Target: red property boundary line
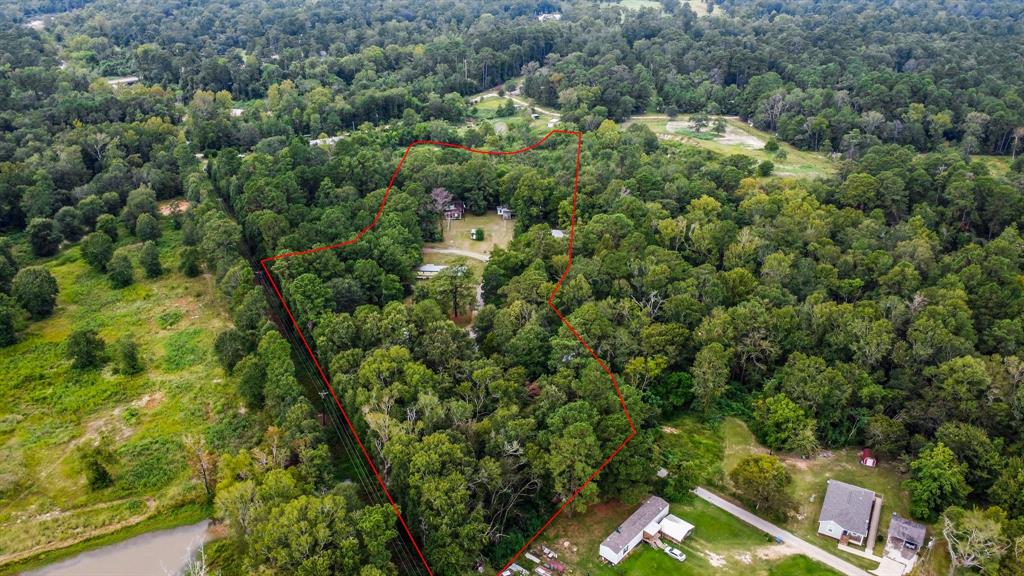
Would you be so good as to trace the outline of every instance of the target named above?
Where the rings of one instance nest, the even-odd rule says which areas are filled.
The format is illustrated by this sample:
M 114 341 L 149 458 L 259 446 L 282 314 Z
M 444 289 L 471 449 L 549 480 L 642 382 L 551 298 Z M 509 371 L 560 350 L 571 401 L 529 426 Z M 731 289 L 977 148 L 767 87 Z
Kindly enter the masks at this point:
M 524 148 L 512 151 L 479 150 L 453 143 L 424 140 L 417 140 L 408 145 L 390 179 L 373 221 L 350 240 L 327 246 L 276 255 L 262 259 L 260 264 L 274 291 L 283 306 L 305 349 L 316 368 L 321 379 L 328 389 L 364 456 L 428 573 L 433 576 L 433 572 L 386 486 L 372 459 L 347 414 L 272 275 L 267 267 L 268 262 L 281 259 L 335 249 L 356 243 L 375 226 L 383 213 L 392 187 L 412 148 L 421 145 L 430 145 L 464 150 L 473 153 L 498 156 L 516 155 L 539 147 L 554 134 L 574 135 L 577 139 L 576 162 L 573 188 L 571 225 L 570 229 L 567 266 L 547 299 L 547 304 L 567 328 L 583 346 L 609 377 L 630 427 L 630 433 L 623 441 L 502 568 L 498 570 L 498 574 L 509 568 L 538 537 L 616 456 L 636 434 L 636 429 L 615 377 L 609 368 L 597 355 L 557 308 L 553 302 L 572 266 L 577 201 L 582 145 L 582 132 L 566 130 L 551 130 L 540 140 Z

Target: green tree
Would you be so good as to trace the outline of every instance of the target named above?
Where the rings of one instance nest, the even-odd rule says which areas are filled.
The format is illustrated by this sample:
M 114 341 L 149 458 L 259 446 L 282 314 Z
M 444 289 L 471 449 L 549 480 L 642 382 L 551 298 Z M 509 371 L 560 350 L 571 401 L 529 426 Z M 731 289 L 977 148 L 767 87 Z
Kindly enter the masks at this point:
M 160 238 L 161 234 L 160 226 L 156 218 L 152 214 L 144 213 L 139 215 L 134 227 L 136 236 L 143 241 L 154 241 Z
M 794 505 L 790 492 L 792 479 L 782 462 L 777 457 L 761 454 L 753 454 L 742 459 L 729 473 L 729 479 L 738 496 L 750 506 L 772 518 L 783 519 L 789 515 Z
M 770 176 L 773 172 L 775 167 L 774 163 L 769 160 L 766 160 L 757 165 L 757 175 L 761 177 L 765 177 Z
M 157 278 L 163 273 L 163 269 L 160 260 L 158 249 L 154 241 L 150 240 L 145 243 L 140 251 L 139 260 L 141 266 L 147 278 Z
M 77 241 L 81 236 L 82 232 L 81 215 L 75 208 L 68 206 L 63 206 L 54 216 L 54 222 L 58 233 L 64 238 L 70 241 Z
M 963 502 L 970 490 L 964 478 L 964 466 L 957 461 L 953 451 L 941 443 L 922 449 L 917 458 L 911 464 L 911 478 L 904 483 L 911 497 L 910 512 L 914 517 L 928 521 L 934 521 L 942 511 L 951 506 L 959 505 Z
M 115 343 L 115 360 L 118 372 L 127 375 L 132 375 L 140 373 L 143 369 L 142 361 L 139 355 L 139 351 L 138 346 L 131 334 L 123 334 Z
M 57 229 L 53 220 L 42 218 L 36 218 L 31 221 L 26 229 L 30 246 L 34 255 L 41 257 L 50 256 L 57 252 L 63 239 Z
M 197 248 L 192 246 L 186 246 L 181 250 L 181 254 L 179 266 L 179 270 L 186 276 L 192 278 L 196 277 L 201 273 L 199 252 Z
M 426 286 L 428 292 L 433 299 L 438 302 L 445 313 L 452 315 L 459 315 L 466 311 L 471 311 L 475 306 L 476 281 L 472 271 L 464 260 L 460 258 L 452 262 L 449 266 L 427 281 Z
M 111 240 L 116 241 L 118 237 L 118 223 L 116 217 L 110 214 L 102 214 L 97 218 L 95 228 L 96 232 L 100 232 L 108 236 Z
M 219 361 L 226 371 L 230 374 L 238 363 L 246 354 L 249 348 L 249 339 L 243 334 L 235 328 L 229 328 L 218 334 L 214 344 L 214 349 Z
M 112 256 L 114 251 L 113 241 L 107 235 L 101 232 L 93 232 L 85 237 L 81 243 L 80 249 L 82 257 L 91 268 L 101 273 L 106 272 L 106 267 Z
M 133 265 L 129 257 L 123 251 L 117 251 L 112 257 L 107 266 L 108 272 L 108 278 L 112 287 L 117 288 L 123 288 L 128 286 L 133 283 L 134 279 Z
M 942 530 L 952 561 L 949 573 L 952 576 L 960 569 L 966 569 L 992 575 L 999 574 L 1000 562 L 1003 556 L 1010 549 L 1010 544 L 1004 533 L 1003 527 L 1006 520 L 1006 512 L 996 507 L 966 510 L 957 506 L 951 506 L 942 516 Z
M 51 314 L 55 306 L 58 289 L 57 282 L 47 269 L 40 267 L 27 267 L 18 271 L 12 282 L 11 293 L 19 305 L 27 311 L 35 319 L 43 318 Z
M 73 362 L 73 368 L 81 370 L 98 367 L 102 365 L 105 359 L 105 343 L 94 330 L 87 329 L 73 331 L 67 340 L 67 355 Z
M 703 414 L 707 415 L 714 404 L 727 390 L 732 355 L 732 351 L 716 341 L 705 346 L 698 352 L 694 361 L 692 370 L 693 382 L 693 391 L 696 402 Z
M 801 437 L 805 430 L 811 430 L 812 434 L 816 426 L 814 420 L 805 415 L 805 411 L 784 394 L 778 394 L 765 398 L 759 399 L 755 402 L 754 411 L 754 428 L 759 438 L 763 441 L 765 445 L 774 450 L 795 450 L 797 440 L 802 442 L 806 439 Z
M 124 225 L 133 233 L 137 233 L 135 228 L 139 219 L 142 214 L 148 214 L 154 217 L 157 211 L 156 193 L 151 189 L 145 185 L 130 192 L 121 214 Z
M 4 347 L 12 345 L 17 342 L 17 331 L 15 322 L 17 315 L 17 310 L 14 304 L 9 298 L 4 295 L 0 294 L 0 347 Z

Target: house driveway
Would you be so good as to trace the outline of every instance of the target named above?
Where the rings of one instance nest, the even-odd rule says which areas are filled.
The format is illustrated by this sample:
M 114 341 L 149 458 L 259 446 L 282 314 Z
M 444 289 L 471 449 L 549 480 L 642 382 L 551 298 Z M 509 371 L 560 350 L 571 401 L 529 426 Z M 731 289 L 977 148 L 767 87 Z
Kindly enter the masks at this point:
M 703 488 L 699 487 L 693 491 L 698 497 L 772 536 L 777 538 L 793 547 L 803 554 L 848 576 L 872 576 L 870 573 L 833 554 L 826 551 L 765 520 Z

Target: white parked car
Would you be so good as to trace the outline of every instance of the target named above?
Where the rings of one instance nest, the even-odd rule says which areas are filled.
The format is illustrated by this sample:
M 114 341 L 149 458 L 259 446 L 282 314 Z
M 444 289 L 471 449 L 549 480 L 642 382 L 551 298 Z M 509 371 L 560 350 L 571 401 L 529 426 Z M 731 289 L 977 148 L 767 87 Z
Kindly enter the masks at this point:
M 671 557 L 681 562 L 686 560 L 686 555 L 681 551 L 676 548 L 667 545 L 664 549 L 665 553 Z

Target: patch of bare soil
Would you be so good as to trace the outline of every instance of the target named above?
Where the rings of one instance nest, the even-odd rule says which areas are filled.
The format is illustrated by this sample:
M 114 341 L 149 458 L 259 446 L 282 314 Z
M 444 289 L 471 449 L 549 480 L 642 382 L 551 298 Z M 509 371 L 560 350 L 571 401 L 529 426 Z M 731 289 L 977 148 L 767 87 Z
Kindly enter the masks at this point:
M 662 426 L 661 429 L 662 432 L 668 434 L 678 434 L 679 430 L 673 427 L 669 426 Z
M 159 205 L 159 211 L 162 216 L 170 216 L 188 211 L 191 207 L 191 203 L 186 200 L 171 200 Z
M 146 410 L 151 410 L 157 407 L 165 400 L 166 396 L 165 392 L 161 390 L 148 394 L 133 402 L 133 406 Z

